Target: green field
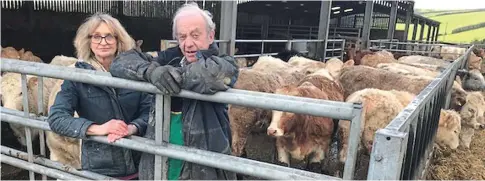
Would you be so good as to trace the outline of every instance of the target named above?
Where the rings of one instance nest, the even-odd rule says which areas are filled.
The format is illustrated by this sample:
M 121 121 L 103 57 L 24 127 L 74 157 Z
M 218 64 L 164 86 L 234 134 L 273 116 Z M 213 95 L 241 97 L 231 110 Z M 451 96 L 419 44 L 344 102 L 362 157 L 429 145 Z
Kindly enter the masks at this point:
M 444 12 L 433 12 L 430 10 L 421 11 L 421 15 L 437 21 L 441 22 L 439 34 L 441 34 L 437 40 L 458 43 L 469 43 L 474 40 L 480 39 L 485 39 L 485 27 L 483 28 L 467 31 L 455 34 L 451 34 L 452 30 L 461 27 L 480 23 L 485 21 L 485 11 L 466 13 L 455 14 L 449 15 L 436 16 L 436 15 Z M 412 39 L 412 31 L 414 26 L 412 23 L 410 26 L 410 30 L 408 35 L 408 39 Z M 404 24 L 397 24 L 396 30 L 404 30 Z M 426 37 L 428 30 L 428 26 L 425 26 L 424 31 L 424 37 Z M 420 35 L 420 26 L 418 26 L 417 39 Z

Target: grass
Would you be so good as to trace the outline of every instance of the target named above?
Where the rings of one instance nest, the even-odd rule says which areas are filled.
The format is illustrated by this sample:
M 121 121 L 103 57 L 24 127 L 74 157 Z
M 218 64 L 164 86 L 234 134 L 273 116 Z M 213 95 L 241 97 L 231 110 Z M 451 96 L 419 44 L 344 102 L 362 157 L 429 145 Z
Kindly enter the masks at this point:
M 439 33 L 444 36 L 439 36 L 438 40 L 443 41 L 457 43 L 469 43 L 476 39 L 485 39 L 485 28 L 482 28 L 455 34 L 451 34 L 452 30 L 459 27 L 485 22 L 485 19 L 481 17 L 485 17 L 485 11 L 481 11 L 479 12 L 475 12 L 455 14 L 439 16 L 432 16 L 443 12 L 435 13 L 427 13 L 421 14 L 434 20 L 441 22 Z M 415 25 L 411 23 L 409 32 L 408 37 L 410 40 L 412 37 L 412 31 Z M 405 24 L 397 24 L 396 27 L 397 30 L 404 30 Z M 419 38 L 421 29 L 421 25 L 418 25 L 417 38 Z M 424 37 L 426 37 L 428 30 L 428 26 L 425 26 L 424 31 Z M 446 37 L 443 35 L 447 33 Z

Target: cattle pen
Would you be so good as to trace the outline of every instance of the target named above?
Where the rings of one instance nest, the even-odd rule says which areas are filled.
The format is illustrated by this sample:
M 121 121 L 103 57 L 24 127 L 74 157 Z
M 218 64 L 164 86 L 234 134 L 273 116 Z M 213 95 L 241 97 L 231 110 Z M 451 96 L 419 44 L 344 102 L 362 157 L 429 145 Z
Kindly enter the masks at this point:
M 361 119 L 362 106 L 357 103 L 339 102 L 234 89 L 212 95 L 204 95 L 184 90 L 176 96 L 185 98 L 265 109 L 327 117 L 351 121 L 350 140 L 342 178 L 281 166 L 274 164 L 175 145 L 168 143 L 170 120 L 170 107 L 171 97 L 163 95 L 156 87 L 148 83 L 126 80 L 105 75 L 98 72 L 39 63 L 22 61 L 2 57 L 0 64 L 1 71 L 19 73 L 21 77 L 23 112 L 2 107 L 0 118 L 2 122 L 25 126 L 25 134 L 27 142 L 27 152 L 1 145 L 1 162 L 17 167 L 28 170 L 30 179 L 34 181 L 34 172 L 42 174 L 44 180 L 49 177 L 65 180 L 117 180 L 114 178 L 87 171 L 80 170 L 51 160 L 46 157 L 44 131 L 50 131 L 42 105 L 38 107 L 40 114 L 30 114 L 27 87 L 27 75 L 39 76 L 38 94 L 42 95 L 43 87 L 42 78 L 53 78 L 134 90 L 156 94 L 156 111 L 155 119 L 156 125 L 155 141 L 133 135 L 110 144 L 105 136 L 92 136 L 87 139 L 107 144 L 153 154 L 155 155 L 155 180 L 167 180 L 167 158 L 173 158 L 265 179 L 300 180 L 353 180 L 356 167 L 357 151 L 360 143 Z M 439 112 L 441 108 L 447 108 L 450 103 L 453 81 L 459 69 L 467 69 L 469 56 L 474 46 L 467 45 L 465 53 L 455 60 L 418 94 L 415 99 L 384 128 L 376 132 L 367 175 L 367 180 L 401 180 L 422 179 L 433 150 L 433 142 L 438 126 Z M 330 36 L 335 29 L 327 28 L 330 23 L 331 1 L 322 1 L 321 8 L 329 11 L 322 11 L 320 18 L 327 17 L 319 22 L 323 30 L 317 30 L 317 39 L 310 39 L 273 40 L 236 39 L 236 25 L 238 2 L 225 1 L 220 4 L 222 11 L 215 17 L 220 17 L 220 33 L 218 42 L 221 52 L 243 58 L 278 54 L 274 52 L 267 53 L 264 43 L 283 43 L 287 49 L 296 49 L 303 53 L 310 53 L 307 43 L 324 42 L 313 49 L 324 61 L 333 57 L 344 59 L 345 43 L 354 40 L 347 38 L 340 38 L 336 35 Z M 368 47 L 373 50 L 385 50 L 393 52 L 406 52 L 410 54 L 433 55 L 433 47 L 444 45 L 432 40 L 437 39 L 436 22 L 429 21 L 404 13 L 408 16 L 405 21 L 420 23 L 426 22 L 433 26 L 433 33 L 428 32 L 428 41 L 419 43 L 397 40 L 393 40 L 394 30 L 390 30 L 389 39 L 370 40 L 371 29 L 365 22 L 370 22 L 372 18 L 361 17 L 364 25 L 362 35 L 359 29 L 357 34 L 363 38 L 363 47 Z M 259 43 L 258 53 L 235 55 L 236 43 Z M 392 6 L 395 13 L 404 11 L 408 4 L 401 1 L 389 2 L 379 1 L 375 3 L 381 6 Z M 40 130 L 40 155 L 34 155 L 31 133 L 33 128 Z M 367 3 L 366 9 L 373 9 L 374 3 Z M 40 96 L 36 103 L 41 105 L 44 99 Z M 395 14 L 387 18 L 397 18 Z M 177 41 L 161 41 L 172 43 Z

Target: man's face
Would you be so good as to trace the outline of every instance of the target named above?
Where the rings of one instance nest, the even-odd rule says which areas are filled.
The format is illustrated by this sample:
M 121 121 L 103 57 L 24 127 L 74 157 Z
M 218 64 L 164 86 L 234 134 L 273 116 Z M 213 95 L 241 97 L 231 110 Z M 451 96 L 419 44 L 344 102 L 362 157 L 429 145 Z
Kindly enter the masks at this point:
M 202 15 L 198 14 L 191 14 L 179 18 L 176 25 L 177 33 L 177 37 L 180 49 L 181 49 L 183 54 L 189 62 L 195 62 L 197 59 L 195 55 L 196 51 L 201 50 L 206 50 L 213 43 L 215 31 L 207 32 L 207 25 Z

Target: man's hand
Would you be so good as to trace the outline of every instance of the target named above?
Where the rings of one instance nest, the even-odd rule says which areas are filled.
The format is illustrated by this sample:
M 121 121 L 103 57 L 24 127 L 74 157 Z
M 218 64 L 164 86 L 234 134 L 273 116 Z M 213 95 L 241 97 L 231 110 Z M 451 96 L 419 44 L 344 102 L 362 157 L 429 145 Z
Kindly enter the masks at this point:
M 213 94 L 219 91 L 224 91 L 228 89 L 231 81 L 231 77 L 238 73 L 237 66 L 233 64 L 233 58 L 228 56 L 222 57 L 215 56 L 211 56 L 204 59 L 199 59 L 198 61 L 188 65 L 183 75 L 184 81 L 183 88 L 189 90 L 204 94 Z
M 181 90 L 180 85 L 182 81 L 181 73 L 178 69 L 174 67 L 169 65 L 163 66 L 155 66 L 158 64 L 151 64 L 146 73 L 147 74 L 146 76 L 149 82 L 156 86 L 157 88 L 165 94 L 170 94 L 179 93 Z

